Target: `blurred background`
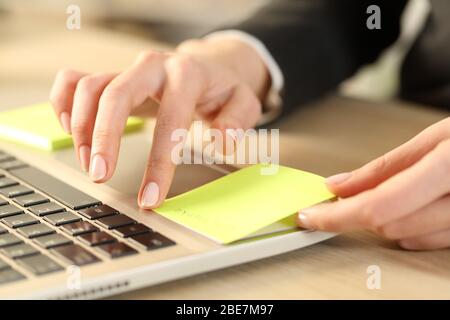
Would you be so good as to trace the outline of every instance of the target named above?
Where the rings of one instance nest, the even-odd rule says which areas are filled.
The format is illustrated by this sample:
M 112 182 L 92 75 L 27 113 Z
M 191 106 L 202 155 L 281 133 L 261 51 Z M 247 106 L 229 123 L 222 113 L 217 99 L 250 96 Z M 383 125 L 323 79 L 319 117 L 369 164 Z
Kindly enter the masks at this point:
M 225 26 L 230 26 L 249 16 L 261 7 L 274 0 L 122 0 L 80 0 L 76 1 L 54 0 L 0 0 L 0 107 L 6 108 L 6 104 L 25 104 L 47 99 L 48 91 L 55 73 L 59 69 L 65 67 L 76 68 L 92 71 L 120 70 L 132 62 L 134 57 L 139 51 L 151 48 L 162 49 L 169 48 L 184 39 L 201 36 L 211 30 Z M 345 95 L 374 100 L 388 99 L 396 93 L 398 68 L 404 53 L 417 34 L 427 14 L 428 4 L 427 0 L 411 0 L 403 20 L 403 32 L 398 42 L 383 54 L 375 64 L 362 68 L 355 77 L 343 84 L 341 92 Z M 81 9 L 81 29 L 71 31 L 66 28 L 67 6 L 77 4 Z

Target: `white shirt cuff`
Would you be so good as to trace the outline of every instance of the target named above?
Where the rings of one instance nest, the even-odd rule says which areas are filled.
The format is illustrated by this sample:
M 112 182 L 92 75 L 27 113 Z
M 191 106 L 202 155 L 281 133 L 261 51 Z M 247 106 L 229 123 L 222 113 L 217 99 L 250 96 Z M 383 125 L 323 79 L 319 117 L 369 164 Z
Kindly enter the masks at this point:
M 245 32 L 237 30 L 224 30 L 220 31 L 214 32 L 204 37 L 205 40 L 228 37 L 239 40 L 250 46 L 258 53 L 268 69 L 271 79 L 271 87 L 268 93 L 264 106 L 269 112 L 263 115 L 262 123 L 264 123 L 272 120 L 279 115 L 282 106 L 282 102 L 280 93 L 284 85 L 284 78 L 279 66 L 264 44 L 257 38 Z

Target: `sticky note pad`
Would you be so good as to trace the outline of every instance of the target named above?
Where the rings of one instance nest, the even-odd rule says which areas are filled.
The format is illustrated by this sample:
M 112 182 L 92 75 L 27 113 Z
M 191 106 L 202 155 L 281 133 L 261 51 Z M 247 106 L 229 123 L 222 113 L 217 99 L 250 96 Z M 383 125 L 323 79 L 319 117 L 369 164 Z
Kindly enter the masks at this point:
M 72 146 L 72 137 L 64 132 L 50 104 L 48 103 L 41 103 L 35 105 L 13 109 L 9 111 L 0 112 L 0 138 L 10 141 L 50 151 Z M 129 132 L 138 130 L 143 127 L 144 122 L 141 118 L 135 117 L 129 117 L 126 127 L 125 132 Z
M 185 193 L 167 200 L 155 211 L 165 217 L 221 243 L 226 244 L 242 239 L 261 229 L 291 216 L 299 210 L 332 199 L 336 197 L 325 187 L 324 178 L 317 175 L 288 167 L 280 166 L 275 174 L 267 175 L 261 175 L 263 164 L 258 164 L 237 171 Z

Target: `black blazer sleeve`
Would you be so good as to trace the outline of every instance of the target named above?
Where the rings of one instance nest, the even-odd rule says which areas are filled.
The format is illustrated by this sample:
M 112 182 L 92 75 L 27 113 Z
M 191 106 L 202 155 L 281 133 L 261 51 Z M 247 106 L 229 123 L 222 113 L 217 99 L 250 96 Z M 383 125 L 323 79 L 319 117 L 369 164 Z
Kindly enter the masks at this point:
M 400 31 L 400 17 L 408 0 L 369 0 L 274 0 L 271 4 L 263 8 L 249 19 L 233 27 L 253 35 L 264 43 L 279 65 L 284 76 L 285 83 L 282 95 L 285 110 L 308 102 L 319 97 L 336 88 L 338 84 L 353 74 L 361 65 L 374 61 L 382 51 L 398 38 Z M 365 24 L 370 14 L 366 14 L 367 6 L 377 4 L 381 10 L 381 29 L 369 30 Z

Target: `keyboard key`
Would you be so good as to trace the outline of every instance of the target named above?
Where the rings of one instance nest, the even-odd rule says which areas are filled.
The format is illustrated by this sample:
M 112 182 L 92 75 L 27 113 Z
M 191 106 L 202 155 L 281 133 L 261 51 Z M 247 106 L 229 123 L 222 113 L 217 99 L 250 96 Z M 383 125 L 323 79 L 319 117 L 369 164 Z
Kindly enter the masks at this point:
M 73 244 L 67 246 L 59 247 L 52 250 L 54 254 L 66 260 L 70 263 L 75 265 L 80 266 L 91 264 L 101 260 L 85 249 L 78 245 Z
M 1 219 L 2 222 L 8 226 L 12 228 L 17 228 L 33 224 L 35 224 L 39 223 L 39 221 L 29 214 L 19 214 L 21 215 L 16 215 L 8 217 Z
M 156 232 L 152 232 L 150 233 L 144 234 L 131 237 L 134 241 L 147 250 L 153 250 L 175 245 L 175 242 Z
M 24 277 L 22 274 L 15 270 L 11 269 L 6 269 L 1 271 L 0 272 L 0 284 L 4 284 L 20 280 L 25 279 L 25 275 Z
M 116 215 L 102 218 L 97 220 L 96 223 L 101 226 L 108 229 L 114 229 L 120 227 L 136 224 L 137 222 L 129 217 L 123 214 L 120 214 Z
M 53 234 L 49 235 L 35 238 L 34 241 L 40 246 L 46 249 L 54 248 L 56 247 L 68 245 L 72 243 L 72 240 L 68 239 L 68 238 L 60 234 Z
M 102 205 L 98 206 L 84 209 L 79 211 L 80 214 L 89 219 L 93 220 L 101 218 L 118 214 L 118 211 L 107 205 Z
M 5 269 L 9 269 L 10 267 L 7 263 L 0 258 L 0 271 Z
M 0 248 L 4 248 L 5 247 L 14 245 L 19 244 L 23 242 L 21 239 L 14 235 L 9 233 L 1 235 L 0 236 Z
M 74 223 L 66 224 L 62 226 L 62 230 L 73 236 L 77 236 L 79 235 L 88 233 L 98 231 L 98 228 L 86 221 L 80 221 Z
M 18 263 L 27 269 L 31 272 L 36 275 L 42 275 L 55 272 L 64 270 L 64 268 L 60 265 L 47 256 L 42 254 L 38 254 L 40 255 L 36 255 L 24 258 L 18 260 Z
M 24 167 L 28 166 L 27 165 L 27 164 L 19 160 L 15 159 L 11 160 L 5 161 L 4 162 L 0 162 L 0 168 L 7 171 Z
M 91 233 L 81 235 L 79 238 L 82 242 L 90 246 L 97 246 L 102 244 L 111 243 L 117 241 L 116 239 L 107 233 L 102 231 Z
M 134 254 L 138 253 L 137 252 L 137 251 L 124 243 L 120 242 L 115 243 L 102 245 L 98 247 L 100 250 L 111 258 L 117 258 Z
M 33 205 L 43 204 L 49 202 L 49 199 L 37 193 L 33 193 L 31 194 L 25 195 L 15 198 L 14 201 L 18 204 L 24 207 L 35 206 Z
M 0 235 L 8 232 L 4 227 L 0 226 Z
M 31 189 L 25 186 L 21 185 L 15 185 L 17 186 L 13 186 L 5 188 L 0 189 L 0 194 L 4 195 L 5 197 L 12 198 L 24 195 L 33 193 L 34 191 Z
M 2 248 L 2 253 L 9 257 L 9 258 L 16 259 L 32 255 L 37 254 L 40 252 L 32 246 L 28 244 L 17 244 L 19 245 L 10 246 L 3 249 Z
M 46 203 L 38 205 L 34 205 L 34 206 L 28 208 L 29 211 L 38 216 L 43 216 L 55 213 L 62 212 L 66 211 L 66 209 L 54 202 L 49 202 L 51 203 Z
M 7 205 L 0 206 L 0 218 L 3 218 L 15 215 L 22 214 L 24 211 L 15 205 L 9 204 Z
M 4 188 L 20 184 L 18 182 L 12 179 L 7 177 L 2 177 L 4 178 L 0 178 L 0 188 Z
M 56 178 L 34 167 L 24 167 L 26 168 L 21 168 L 10 171 L 11 174 L 14 175 L 39 190 L 72 209 L 77 210 L 92 206 L 101 204 L 100 201 L 76 189 Z
M 146 226 L 142 224 L 138 223 L 138 224 L 131 225 L 123 227 L 118 228 L 114 230 L 113 229 L 113 233 L 121 237 L 125 238 L 140 234 L 148 233 L 148 232 L 152 231 L 151 229 Z
M 55 230 L 44 224 L 38 223 L 40 224 L 36 224 L 23 227 L 18 229 L 18 232 L 22 235 L 28 238 L 34 238 L 38 237 L 55 233 Z
M 8 204 L 9 202 L 5 200 L 1 199 L 0 200 L 0 206 L 2 206 Z
M 58 226 L 69 223 L 80 221 L 81 219 L 80 217 L 72 213 L 68 212 L 64 212 L 60 213 L 57 213 L 49 215 L 46 215 L 44 219 L 45 220 L 53 225 Z

